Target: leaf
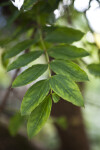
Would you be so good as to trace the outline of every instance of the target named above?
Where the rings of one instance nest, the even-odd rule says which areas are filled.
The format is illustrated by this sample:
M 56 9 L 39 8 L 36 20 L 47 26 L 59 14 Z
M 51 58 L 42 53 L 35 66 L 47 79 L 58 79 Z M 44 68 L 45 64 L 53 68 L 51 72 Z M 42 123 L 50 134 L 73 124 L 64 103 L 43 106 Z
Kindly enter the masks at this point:
M 67 27 L 48 27 L 47 29 L 47 33 L 48 33 L 50 34 L 47 34 L 47 35 L 45 39 L 47 42 L 58 43 L 68 43 L 69 44 L 73 42 L 78 41 L 83 37 L 84 33 L 81 32 L 81 31 L 71 28 Z M 48 31 L 50 30 L 50 32 Z M 51 29 L 52 28 L 52 31 Z
M 30 87 L 28 91 L 26 93 L 23 99 L 21 106 L 21 114 L 24 115 L 30 114 L 45 98 L 47 95 L 50 89 L 49 82 L 48 80 L 44 80 L 37 82 L 37 83 Z
M 91 64 L 87 66 L 88 69 L 90 73 L 96 76 L 100 76 L 100 63 L 98 64 Z
M 18 54 L 22 51 L 27 49 L 37 41 L 35 40 L 25 40 L 21 42 L 16 45 L 7 51 L 6 55 L 5 56 L 6 60 L 8 58 L 10 58 L 17 55 Z
M 57 94 L 53 93 L 52 96 L 52 98 L 54 102 L 55 103 L 59 102 L 60 98 Z
M 4 68 L 7 68 L 9 61 L 8 59 L 4 59 L 5 55 L 5 53 L 4 51 L 1 55 L 1 61 Z
M 53 57 L 53 58 L 66 60 L 70 59 L 74 59 L 84 57 L 89 55 L 90 54 L 83 49 L 84 48 L 80 48 L 70 45 L 58 45 L 60 46 L 56 46 L 49 49 L 48 52 L 49 56 Z
M 68 127 L 68 122 L 66 117 L 64 116 L 60 116 L 62 117 L 58 117 L 54 120 L 55 122 L 61 129 L 66 130 Z
M 36 64 L 38 65 L 34 65 L 23 72 L 15 79 L 12 85 L 14 87 L 22 86 L 30 83 L 31 82 L 35 80 L 39 77 L 47 70 L 48 66 L 49 65 L 43 64 Z
M 12 63 L 7 67 L 7 71 L 8 71 L 19 68 L 25 66 L 36 59 L 43 54 L 43 51 L 33 51 L 35 52 L 30 52 L 22 55 L 20 56 Z
M 86 71 L 84 71 L 76 64 L 68 60 L 64 61 L 66 60 L 55 60 L 50 63 L 50 67 L 53 71 L 54 72 L 57 74 L 61 74 L 66 76 L 74 80 L 75 81 L 79 82 L 84 81 L 88 81 L 88 77 L 86 73 L 84 72 Z
M 23 116 L 22 117 L 20 113 L 16 113 L 10 120 L 9 127 L 8 128 L 11 135 L 14 136 L 16 135 L 20 127 L 23 123 L 25 118 Z
M 13 14 L 8 18 L 7 23 L 5 27 L 6 28 L 10 27 L 18 17 L 20 15 L 20 11 L 16 10 L 18 11 L 13 12 Z
M 46 97 L 46 98 L 35 110 L 34 109 L 30 116 L 28 121 L 27 128 L 28 134 L 30 138 L 31 138 L 37 134 L 39 132 L 46 122 L 50 115 L 52 104 L 52 102 L 50 96 Z
M 31 9 L 32 8 L 34 4 L 37 4 L 35 3 L 39 1 L 37 0 L 25 0 L 24 5 L 24 9 L 27 10 Z
M 5 47 L 5 45 L 6 45 L 12 41 L 11 39 L 7 37 L 7 38 L 0 39 L 0 47 Z
M 52 77 L 51 76 L 50 83 L 51 89 L 58 95 L 63 98 L 63 99 L 68 101 L 77 106 L 84 106 L 83 102 L 83 98 L 78 87 L 72 79 L 71 81 L 71 79 L 61 75 L 56 75 Z
M 11 36 L 12 39 L 14 39 L 18 38 L 19 40 L 19 37 L 27 32 L 31 29 L 33 28 L 31 27 L 29 28 L 28 24 L 30 23 L 25 23 L 25 26 L 17 26 L 15 30 L 14 31 L 14 32 Z

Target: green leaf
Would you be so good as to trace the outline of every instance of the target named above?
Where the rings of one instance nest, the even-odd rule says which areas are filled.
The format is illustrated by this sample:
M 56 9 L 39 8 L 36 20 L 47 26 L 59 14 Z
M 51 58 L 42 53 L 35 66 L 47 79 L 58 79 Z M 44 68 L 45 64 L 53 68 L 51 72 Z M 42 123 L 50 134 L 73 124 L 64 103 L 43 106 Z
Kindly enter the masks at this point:
M 24 9 L 27 10 L 31 9 L 32 8 L 34 4 L 37 4 L 35 3 L 39 1 L 37 0 L 25 0 L 24 5 Z
M 4 59 L 5 55 L 5 52 L 3 52 L 1 56 L 1 61 L 4 68 L 8 68 L 7 67 L 9 63 L 9 60 L 8 59 Z
M 48 52 L 49 56 L 53 57 L 53 58 L 66 60 L 70 59 L 74 59 L 84 57 L 89 55 L 90 54 L 83 49 L 84 48 L 80 48 L 70 45 L 58 45 L 60 46 L 56 46 L 49 49 Z
M 5 47 L 5 45 L 6 45 L 12 41 L 11 38 L 5 37 L 7 38 L 0 39 L 0 47 Z
M 68 127 L 68 122 L 66 117 L 64 116 L 60 116 L 62 117 L 57 117 L 54 121 L 61 129 L 66 130 Z
M 67 27 L 48 27 L 47 29 L 47 33 L 48 33 L 50 34 L 47 34 L 46 38 L 44 39 L 48 42 L 57 43 L 68 43 L 69 44 L 73 42 L 78 41 L 82 38 L 84 34 L 80 31 L 72 28 Z M 50 30 L 50 32 L 48 31 Z M 52 31 L 51 29 L 52 28 Z
M 25 118 L 23 116 L 22 117 L 20 113 L 16 113 L 10 120 L 9 127 L 8 128 L 11 135 L 14 136 L 16 135 L 20 127 L 23 123 Z
M 23 72 L 15 79 L 12 85 L 14 87 L 22 86 L 30 83 L 35 80 L 39 77 L 47 70 L 48 66 L 49 65 L 43 64 L 36 64 L 38 65 L 34 65 Z
M 61 74 L 66 76 L 74 80 L 75 81 L 79 82 L 84 81 L 88 81 L 88 77 L 86 73 L 84 72 L 86 71 L 84 71 L 76 64 L 68 60 L 64 61 L 66 60 L 54 60 L 50 63 L 50 67 L 53 71 L 54 72 L 57 74 Z
M 53 93 L 52 96 L 52 98 L 54 102 L 55 103 L 59 102 L 60 98 L 57 94 Z
M 88 69 L 90 73 L 94 75 L 99 77 L 100 75 L 100 64 L 91 64 L 87 66 Z
M 49 82 L 48 80 L 44 80 L 37 82 L 37 83 L 30 87 L 28 91 L 26 93 L 23 99 L 21 106 L 21 114 L 24 115 L 30 114 L 45 98 L 47 95 L 50 89 Z
M 52 104 L 52 102 L 50 96 L 48 96 L 35 110 L 34 109 L 30 116 L 28 121 L 27 128 L 28 134 L 30 138 L 31 138 L 37 134 L 38 134 L 38 133 L 44 125 L 48 119 L 50 115 Z
M 27 49 L 37 41 L 35 40 L 27 40 L 23 41 L 19 43 L 7 51 L 6 56 L 5 54 L 5 58 L 10 58 L 17 55 L 18 54 L 22 51 Z
M 12 16 L 11 14 L 7 21 L 7 23 L 5 27 L 6 28 L 10 27 L 18 17 L 20 15 L 20 11 L 16 10 L 18 11 L 13 12 Z
M 30 52 L 22 55 L 17 58 L 14 62 L 10 64 L 7 68 L 8 71 L 19 68 L 25 66 L 36 59 L 43 54 L 43 51 L 33 51 L 35 52 Z
M 58 95 L 63 98 L 63 99 L 68 101 L 77 106 L 84 106 L 83 102 L 83 98 L 78 87 L 75 83 L 74 81 L 69 78 L 66 77 L 62 75 L 56 75 L 52 77 L 51 76 L 50 83 L 51 89 Z

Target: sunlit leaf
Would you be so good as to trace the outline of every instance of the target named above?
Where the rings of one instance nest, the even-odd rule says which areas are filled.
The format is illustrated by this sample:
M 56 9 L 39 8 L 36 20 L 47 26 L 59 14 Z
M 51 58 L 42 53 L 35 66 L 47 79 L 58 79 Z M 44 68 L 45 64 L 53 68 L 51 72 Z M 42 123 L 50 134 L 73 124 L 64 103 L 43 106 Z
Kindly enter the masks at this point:
M 84 57 L 89 55 L 89 53 L 82 48 L 80 48 L 70 45 L 58 45 L 60 46 L 55 46 L 50 48 L 48 51 L 49 56 L 53 57 L 53 58 L 66 60 L 70 59 L 74 59 Z
M 52 77 L 51 76 L 50 83 L 51 89 L 58 95 L 63 98 L 63 99 L 68 101 L 77 106 L 84 106 L 83 99 L 83 98 L 78 87 L 72 79 L 71 81 L 71 79 L 61 75 L 56 75 Z
M 73 79 L 73 80 L 78 82 L 79 80 L 79 82 L 84 81 L 88 81 L 88 77 L 86 73 L 84 72 L 86 71 L 84 71 L 76 64 L 71 61 L 65 60 L 67 61 L 63 60 L 55 60 L 51 62 L 50 65 L 50 66 L 54 73 L 55 72 L 57 74 L 61 74 L 66 76 L 72 79 Z
M 38 65 L 34 65 L 23 72 L 15 79 L 12 85 L 14 87 L 22 86 L 30 83 L 31 82 L 35 80 L 39 77 L 47 70 L 48 66 L 49 65 L 43 64 L 36 64 Z
M 24 115 L 29 114 L 43 101 L 47 95 L 50 89 L 49 82 L 48 80 L 44 80 L 40 81 L 35 84 L 29 88 L 24 97 L 21 105 L 21 114 Z
M 7 68 L 8 71 L 22 67 L 28 64 L 36 59 L 43 54 L 43 51 L 33 51 L 35 52 L 30 52 L 22 55 L 17 58 L 14 62 L 10 64 Z

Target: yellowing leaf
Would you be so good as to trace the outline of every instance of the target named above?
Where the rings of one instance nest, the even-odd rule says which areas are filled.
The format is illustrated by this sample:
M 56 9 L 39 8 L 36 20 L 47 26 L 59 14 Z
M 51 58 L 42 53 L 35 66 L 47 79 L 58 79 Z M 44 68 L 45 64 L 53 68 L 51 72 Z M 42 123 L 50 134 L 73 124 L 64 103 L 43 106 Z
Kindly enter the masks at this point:
M 37 134 L 39 132 L 46 122 L 50 115 L 52 104 L 52 102 L 50 96 L 48 96 L 35 110 L 34 109 L 30 116 L 28 121 L 27 128 L 28 134 L 30 138 L 31 138 Z

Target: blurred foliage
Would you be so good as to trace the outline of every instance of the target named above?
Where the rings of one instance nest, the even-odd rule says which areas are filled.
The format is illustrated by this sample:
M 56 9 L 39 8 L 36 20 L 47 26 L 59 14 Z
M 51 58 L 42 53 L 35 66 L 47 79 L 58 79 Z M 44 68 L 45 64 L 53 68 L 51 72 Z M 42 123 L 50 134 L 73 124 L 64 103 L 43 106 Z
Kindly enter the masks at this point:
M 55 103 L 59 102 L 59 97 L 61 97 L 65 100 L 67 100 L 74 104 L 79 106 L 83 106 L 83 99 L 79 90 L 77 86 L 74 81 L 88 81 L 88 77 L 85 72 L 85 70 L 90 77 L 90 73 L 96 76 L 100 77 L 100 56 L 99 47 L 100 49 L 99 35 L 93 33 L 89 27 L 85 13 L 81 13 L 74 9 L 73 5 L 73 1 L 69 4 L 64 5 L 62 0 L 50 0 L 46 1 L 40 0 L 41 1 L 33 0 L 26 1 L 19 12 L 10 2 L 4 2 L 0 4 L 2 8 L 2 14 L 6 21 L 6 25 L 0 29 L 0 35 L 0 54 L 2 58 L 2 65 L 0 64 L 0 84 L 2 85 L 6 83 L 9 84 L 10 82 L 7 74 L 6 76 L 4 71 L 23 67 L 25 71 L 19 75 L 16 79 L 13 84 L 16 82 L 16 86 L 22 85 L 26 85 L 32 81 L 36 80 L 37 83 L 29 88 L 24 97 L 21 107 L 21 113 L 26 115 L 28 111 L 29 118 L 28 129 L 28 134 L 31 138 L 35 134 L 39 132 L 42 127 L 47 120 L 49 116 L 51 108 L 51 104 L 45 103 L 45 98 L 49 93 L 50 97 L 49 101 L 53 100 Z M 15 135 L 23 121 L 21 114 L 17 114 L 11 119 L 9 129 L 12 135 Z M 55 120 L 55 122 L 62 128 L 65 129 L 67 128 L 67 122 L 66 118 L 62 117 Z M 34 62 L 39 56 L 45 58 L 47 64 L 36 64 L 34 67 Z M 39 77 L 41 78 L 41 75 L 47 70 L 47 76 L 45 81 L 41 82 L 37 82 Z M 58 18 L 57 17 L 55 11 L 58 10 L 60 14 Z M 51 72 L 55 72 L 57 75 L 53 76 Z M 28 65 L 31 67 L 27 69 Z M 60 11 L 60 5 L 62 9 Z M 33 63 L 31 66 L 31 61 Z M 60 64 L 57 66 L 58 62 Z M 77 65 L 79 63 L 80 67 Z M 72 90 L 75 89 L 75 92 Z
M 11 119 L 9 125 L 9 127 L 8 128 L 12 136 L 15 136 L 17 133 L 22 124 L 23 124 L 25 120 L 26 119 L 19 114 L 21 113 L 16 113 Z

